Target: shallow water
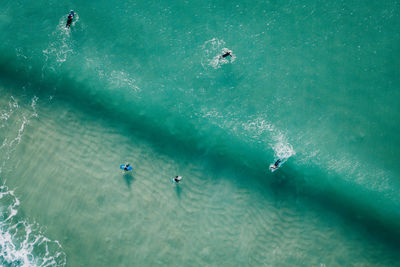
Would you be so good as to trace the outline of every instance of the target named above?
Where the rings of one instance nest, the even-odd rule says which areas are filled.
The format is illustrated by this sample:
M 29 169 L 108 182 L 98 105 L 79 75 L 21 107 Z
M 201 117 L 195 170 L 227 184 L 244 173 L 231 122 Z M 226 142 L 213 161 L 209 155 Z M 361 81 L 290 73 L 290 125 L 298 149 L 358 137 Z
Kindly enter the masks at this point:
M 349 1 L 322 4 L 317 2 L 240 2 L 208 1 L 166 3 L 125 1 L 65 4 L 51 1 L 8 1 L 0 14 L 0 120 L 0 178 L 3 184 L 0 202 L 1 210 L 0 262 L 7 266 L 280 266 L 306 265 L 310 266 L 397 265 L 400 234 L 399 159 L 399 59 L 396 45 L 399 41 L 399 2 L 357 4 Z M 71 30 L 64 29 L 65 17 L 71 8 L 77 13 Z M 286 160 L 278 171 L 270 173 L 267 167 L 278 157 Z M 128 161 L 134 168 L 133 173 L 123 173 L 118 167 Z M 217 57 L 229 48 L 234 57 L 221 60 Z M 184 177 L 180 185 L 169 182 L 176 174 Z M 14 234 L 17 227 L 32 235 Z

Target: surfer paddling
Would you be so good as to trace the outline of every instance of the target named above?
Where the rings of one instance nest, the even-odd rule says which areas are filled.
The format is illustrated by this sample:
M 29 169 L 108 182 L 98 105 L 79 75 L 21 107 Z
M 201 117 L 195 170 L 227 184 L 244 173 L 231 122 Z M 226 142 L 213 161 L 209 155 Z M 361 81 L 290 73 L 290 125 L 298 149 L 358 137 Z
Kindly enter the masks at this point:
M 74 12 L 75 11 L 71 10 L 67 18 L 66 28 L 70 28 L 72 22 L 74 17 Z
M 272 171 L 278 169 L 281 162 L 282 162 L 281 159 L 278 159 L 275 163 L 270 165 L 270 168 Z
M 219 56 L 219 59 L 224 58 L 229 56 L 232 57 L 232 51 L 228 51 L 230 50 L 226 51 L 223 55 Z

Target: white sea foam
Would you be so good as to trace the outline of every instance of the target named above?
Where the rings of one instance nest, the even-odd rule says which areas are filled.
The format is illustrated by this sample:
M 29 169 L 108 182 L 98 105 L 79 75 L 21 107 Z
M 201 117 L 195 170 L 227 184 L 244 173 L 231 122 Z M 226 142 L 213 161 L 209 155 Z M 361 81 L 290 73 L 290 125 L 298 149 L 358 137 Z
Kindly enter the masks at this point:
M 1 128 L 5 127 L 6 123 L 6 122 L 18 107 L 18 102 L 11 96 L 9 101 L 8 104 L 8 109 L 4 109 L 0 110 L 0 128 Z
M 281 159 L 282 163 L 283 163 L 292 156 L 295 155 L 295 152 L 291 144 L 289 143 L 284 135 L 278 135 L 275 139 L 276 139 L 276 141 L 273 147 L 275 160 L 276 159 Z
M 340 155 L 332 153 L 329 159 L 323 162 L 323 165 L 327 170 L 338 174 L 349 183 L 355 183 L 360 185 L 364 188 L 371 191 L 379 192 L 387 198 L 395 200 L 398 194 L 396 185 L 392 183 L 395 179 L 395 175 L 390 171 L 392 170 L 385 169 L 380 165 L 369 162 L 360 161 L 358 157 L 346 152 L 341 151 Z M 368 170 L 368 172 L 360 171 L 361 170 Z M 370 179 L 372 175 L 375 179 Z
M 108 80 L 111 86 L 111 88 L 121 88 L 126 87 L 130 88 L 135 91 L 140 91 L 140 89 L 136 84 L 136 80 L 129 75 L 130 74 L 122 71 L 117 71 L 113 70 L 109 76 Z
M 1 139 L 2 144 L 0 147 L 0 158 L 1 162 L 0 167 L 0 175 L 6 163 L 10 158 L 11 155 L 16 148 L 16 146 L 20 143 L 26 126 L 30 121 L 34 117 L 38 117 L 36 109 L 36 105 L 38 100 L 38 96 L 34 96 L 31 100 L 31 105 L 32 110 L 25 112 L 16 113 L 19 107 L 18 102 L 13 96 L 11 96 L 8 105 L 8 109 L 0 110 L 0 128 L 10 127 L 11 128 L 16 126 L 14 125 L 10 125 L 9 120 L 12 116 L 12 123 L 20 123 L 18 129 L 16 136 L 8 135 L 2 141 Z
M 24 49 L 21 47 L 19 47 L 15 49 L 16 55 L 18 59 L 27 60 L 28 58 L 24 53 Z
M 18 216 L 18 209 L 20 202 L 13 191 L 4 186 L 0 186 L 0 264 L 3 266 L 49 266 L 65 266 L 66 262 L 66 256 L 59 242 L 50 240 L 41 232 L 38 224 L 30 224 Z
M 11 155 L 15 148 L 15 144 L 19 143 L 22 133 L 26 123 L 26 120 L 23 120 L 21 126 L 20 124 L 19 130 L 17 135 L 14 139 L 8 135 L 4 134 L 4 139 L 0 141 L 3 143 L 0 147 L 0 175 L 6 163 L 10 159 L 10 155 Z M 5 131 L 9 128 L 11 123 L 9 119 L 14 117 L 16 112 L 19 107 L 18 102 L 12 95 L 8 103 L 8 107 L 0 110 L 0 129 L 4 128 Z M 17 120 L 11 120 L 15 122 Z
M 273 132 L 275 129 L 273 125 L 266 120 L 262 118 L 255 118 L 257 119 L 247 121 L 247 122 L 242 124 L 243 129 L 250 133 L 251 137 L 254 138 L 261 138 L 263 134 L 269 132 Z

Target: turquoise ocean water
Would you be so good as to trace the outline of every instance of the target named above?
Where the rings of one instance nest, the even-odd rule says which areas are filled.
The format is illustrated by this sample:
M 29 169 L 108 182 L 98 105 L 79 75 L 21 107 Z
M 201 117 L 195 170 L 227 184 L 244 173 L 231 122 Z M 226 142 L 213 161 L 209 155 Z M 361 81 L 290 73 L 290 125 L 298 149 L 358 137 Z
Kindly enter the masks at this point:
M 0 265 L 5 266 L 400 266 L 400 261 L 400 103 L 400 1 L 199 1 L 40 1 L 1 0 L 0 21 Z M 284 159 L 283 166 L 272 174 L 267 167 L 278 158 Z M 65 29 L 66 18 L 72 8 L 76 13 L 71 29 Z M 128 161 L 135 167 L 132 173 L 123 173 L 118 167 Z M 176 174 L 184 177 L 180 185 L 169 182 Z M 226 50 L 232 50 L 233 57 L 217 59 Z

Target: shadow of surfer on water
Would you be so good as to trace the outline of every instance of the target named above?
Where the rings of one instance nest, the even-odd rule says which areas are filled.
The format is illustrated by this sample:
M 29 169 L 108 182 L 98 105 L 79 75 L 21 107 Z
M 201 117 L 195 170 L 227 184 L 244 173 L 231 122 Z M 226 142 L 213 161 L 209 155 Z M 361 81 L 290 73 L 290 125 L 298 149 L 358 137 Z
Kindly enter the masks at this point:
M 131 188 L 131 185 L 132 183 L 135 179 L 132 173 L 133 172 L 125 172 L 123 176 L 124 179 L 129 189 Z
M 180 184 L 176 184 L 175 188 L 176 190 L 176 194 L 179 200 L 180 198 L 181 200 L 181 190 L 182 190 L 180 186 Z

